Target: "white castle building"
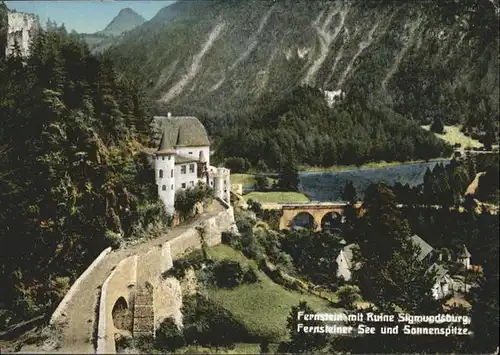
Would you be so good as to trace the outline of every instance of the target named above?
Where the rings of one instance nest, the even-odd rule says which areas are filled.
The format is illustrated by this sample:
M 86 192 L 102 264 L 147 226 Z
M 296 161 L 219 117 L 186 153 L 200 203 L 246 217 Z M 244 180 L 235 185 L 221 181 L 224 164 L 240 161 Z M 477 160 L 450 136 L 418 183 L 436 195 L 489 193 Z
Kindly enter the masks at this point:
M 202 123 L 196 117 L 172 117 L 169 113 L 167 117 L 155 116 L 152 123 L 161 135 L 159 147 L 154 155 L 155 177 L 159 196 L 164 203 L 168 213 L 174 213 L 175 196 L 177 191 L 194 187 L 200 182 L 207 184 L 214 189 L 215 196 L 230 204 L 230 169 L 219 167 L 210 166 L 210 144 L 206 130 Z

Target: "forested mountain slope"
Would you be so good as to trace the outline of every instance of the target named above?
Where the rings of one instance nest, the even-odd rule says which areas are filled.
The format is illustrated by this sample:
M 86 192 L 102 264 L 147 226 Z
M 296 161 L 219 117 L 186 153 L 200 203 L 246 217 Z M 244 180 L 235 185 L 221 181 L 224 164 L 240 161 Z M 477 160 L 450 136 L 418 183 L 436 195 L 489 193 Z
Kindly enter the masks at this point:
M 136 237 L 144 231 L 144 226 L 153 225 L 159 220 L 165 222 L 163 205 L 158 201 L 153 172 L 147 155 L 141 152 L 141 144 L 147 144 L 148 110 L 147 100 L 134 83 L 122 81 L 118 84 L 112 62 L 104 56 L 93 56 L 86 45 L 60 28 L 50 28 L 39 32 L 33 42 L 31 55 L 23 60 L 19 55 L 19 48 L 6 60 L 0 58 L 0 200 L 2 205 L 0 215 L 0 330 L 17 321 L 52 311 L 75 279 L 103 249 L 111 245 L 116 246 L 125 238 Z
M 422 122 L 439 117 L 447 124 L 463 124 L 470 132 L 481 135 L 489 134 L 488 140 L 496 139 L 499 102 L 498 30 L 499 16 L 497 0 L 429 1 L 402 2 L 398 1 L 299 1 L 293 0 L 271 1 L 220 1 L 179 2 L 163 9 L 150 21 L 128 33 L 110 51 L 117 59 L 123 71 L 139 75 L 152 95 L 169 107 L 202 108 L 216 113 L 234 111 L 258 105 L 262 96 L 270 93 L 275 97 L 302 84 L 331 91 L 339 90 L 385 105 L 409 119 Z

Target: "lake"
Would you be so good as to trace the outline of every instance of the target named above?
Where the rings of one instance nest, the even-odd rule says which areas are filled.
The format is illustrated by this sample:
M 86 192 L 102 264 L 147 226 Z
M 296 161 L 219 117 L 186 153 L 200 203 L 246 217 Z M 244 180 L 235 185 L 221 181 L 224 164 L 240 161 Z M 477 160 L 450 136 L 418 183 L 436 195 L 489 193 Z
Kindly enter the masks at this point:
M 342 201 L 341 196 L 345 185 L 348 180 L 352 181 L 360 198 L 363 198 L 363 192 L 371 183 L 378 182 L 384 182 L 391 186 L 398 182 L 404 185 L 408 183 L 411 187 L 423 183 L 423 178 L 427 168 L 433 169 L 439 163 L 446 165 L 450 163 L 449 159 L 419 163 L 404 164 L 372 169 L 359 169 L 336 172 L 299 172 L 300 183 L 299 187 L 301 191 L 310 197 L 314 201 L 324 202 L 329 201 Z

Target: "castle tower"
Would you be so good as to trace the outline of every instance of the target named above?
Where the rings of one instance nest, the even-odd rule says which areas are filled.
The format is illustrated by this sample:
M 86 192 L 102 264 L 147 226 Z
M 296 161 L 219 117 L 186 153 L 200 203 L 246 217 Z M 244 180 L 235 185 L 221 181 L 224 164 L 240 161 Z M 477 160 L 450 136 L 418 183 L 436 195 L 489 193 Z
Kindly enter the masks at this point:
M 167 145 L 168 139 L 166 130 L 164 130 L 160 145 L 155 155 L 155 179 L 158 189 L 158 194 L 165 206 L 167 213 L 172 214 L 174 213 L 175 193 L 176 188 L 175 183 L 175 150 L 169 149 Z
M 464 265 L 466 269 L 470 269 L 470 257 L 472 256 L 464 244 L 458 254 L 458 258 L 457 258 L 460 263 Z

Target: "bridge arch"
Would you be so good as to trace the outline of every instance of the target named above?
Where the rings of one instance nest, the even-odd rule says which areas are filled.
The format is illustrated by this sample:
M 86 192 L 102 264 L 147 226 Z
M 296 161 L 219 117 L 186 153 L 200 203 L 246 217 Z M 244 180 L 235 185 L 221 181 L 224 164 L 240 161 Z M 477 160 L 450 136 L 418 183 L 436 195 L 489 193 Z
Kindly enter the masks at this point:
M 306 228 L 313 228 L 316 226 L 316 222 L 314 216 L 310 213 L 306 211 L 301 211 L 303 212 L 298 212 L 291 220 L 289 224 L 290 229 L 291 228 L 297 227 Z
M 316 229 L 319 230 L 328 222 L 335 221 L 340 223 L 334 223 L 337 224 L 342 223 L 344 219 L 344 210 L 347 204 L 343 203 L 324 203 L 320 202 L 318 203 L 312 202 L 314 203 L 307 203 L 285 204 L 281 205 L 280 229 L 286 229 L 293 228 L 297 217 L 299 215 L 303 216 L 303 213 L 313 217 Z M 355 206 L 359 215 L 363 215 L 363 211 L 360 209 L 361 205 L 359 204 Z M 333 215 L 329 214 L 331 213 L 336 213 Z M 305 217 L 299 217 L 300 219 Z
M 340 228 L 340 227 L 343 222 L 343 215 L 342 215 L 338 212 L 334 211 L 330 211 L 330 212 L 325 213 L 321 219 L 321 230 L 328 230 L 336 228 Z
M 133 318 L 132 313 L 129 308 L 127 302 L 123 296 L 120 296 L 116 301 L 113 307 L 112 312 L 113 325 L 117 329 L 123 330 L 132 331 L 132 326 Z

